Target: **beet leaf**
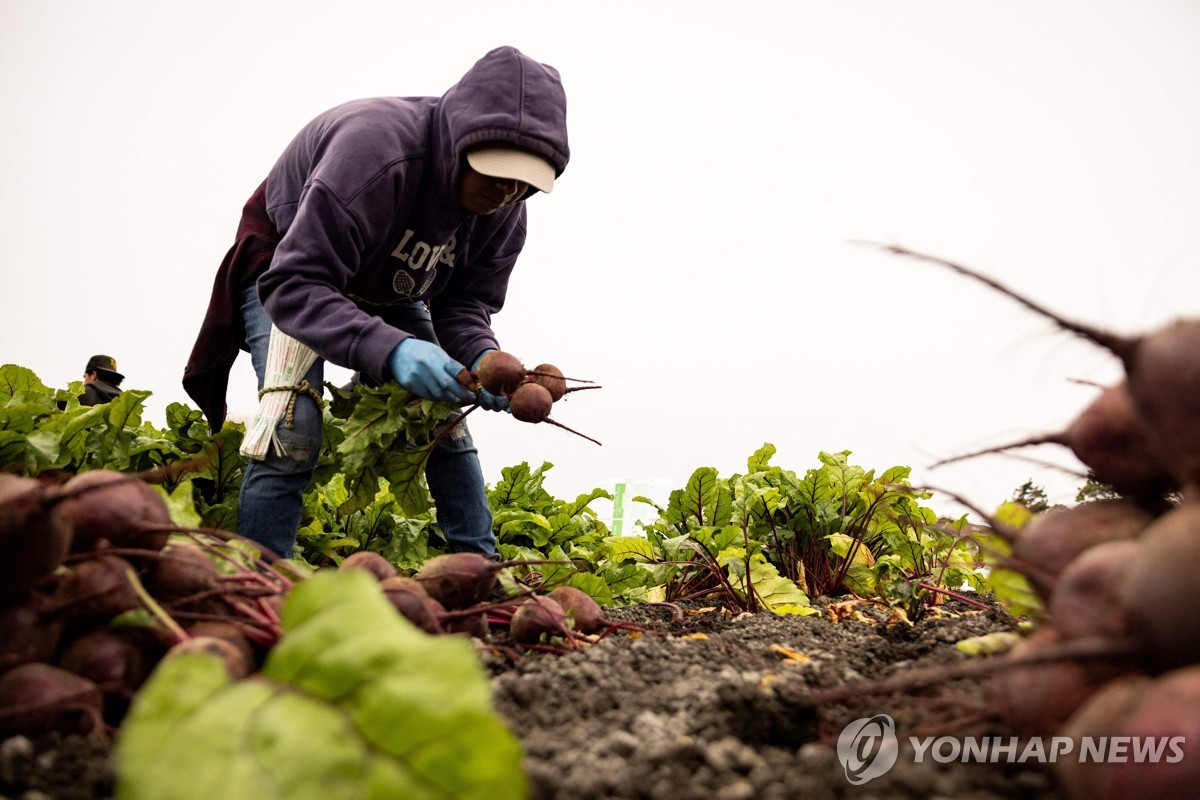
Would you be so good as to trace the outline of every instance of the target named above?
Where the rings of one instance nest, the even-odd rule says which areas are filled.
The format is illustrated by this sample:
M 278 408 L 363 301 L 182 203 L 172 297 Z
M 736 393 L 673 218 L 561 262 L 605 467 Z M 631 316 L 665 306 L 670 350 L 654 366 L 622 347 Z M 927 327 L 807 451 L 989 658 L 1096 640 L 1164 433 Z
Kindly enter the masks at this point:
M 395 613 L 372 577 L 357 569 L 317 573 L 293 589 L 282 611 L 284 633 L 258 675 L 234 682 L 213 656 L 196 654 L 166 658 L 144 686 L 123 725 L 116 753 L 120 800 L 212 800 L 323 800 L 330 797 L 389 798 L 524 798 L 527 792 L 519 742 L 492 711 L 489 679 L 467 639 L 425 634 Z

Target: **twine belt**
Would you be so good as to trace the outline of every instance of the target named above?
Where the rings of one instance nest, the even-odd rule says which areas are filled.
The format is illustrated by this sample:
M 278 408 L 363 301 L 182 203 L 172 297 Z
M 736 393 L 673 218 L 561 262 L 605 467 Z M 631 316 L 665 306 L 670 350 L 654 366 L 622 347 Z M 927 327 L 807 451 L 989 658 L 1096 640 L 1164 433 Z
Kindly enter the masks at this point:
M 299 395 L 304 395 L 313 399 L 319 409 L 324 409 L 324 401 L 321 393 L 312 387 L 305 378 L 298 384 L 267 387 L 259 391 L 258 396 L 260 400 L 268 393 L 282 391 L 291 393 L 287 403 L 284 418 L 284 425 L 290 430 L 294 428 L 294 412 L 296 400 Z

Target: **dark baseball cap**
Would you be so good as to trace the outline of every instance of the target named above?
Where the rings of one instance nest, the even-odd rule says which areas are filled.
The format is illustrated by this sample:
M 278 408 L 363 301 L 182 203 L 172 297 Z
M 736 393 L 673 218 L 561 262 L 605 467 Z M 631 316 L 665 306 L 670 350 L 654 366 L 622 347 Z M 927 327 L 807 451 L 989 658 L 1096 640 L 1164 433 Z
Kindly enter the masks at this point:
M 94 355 L 89 359 L 85 370 L 85 374 L 95 371 L 101 371 L 110 373 L 119 380 L 123 380 L 124 376 L 117 371 L 117 362 L 111 356 L 103 355 Z

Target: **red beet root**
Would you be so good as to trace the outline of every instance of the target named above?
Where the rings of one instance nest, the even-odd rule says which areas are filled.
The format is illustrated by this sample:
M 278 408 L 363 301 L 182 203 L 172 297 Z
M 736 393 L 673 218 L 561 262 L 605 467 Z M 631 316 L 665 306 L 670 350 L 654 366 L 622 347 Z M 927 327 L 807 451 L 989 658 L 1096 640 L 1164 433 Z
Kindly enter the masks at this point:
M 1098 737 L 1116 735 L 1140 701 L 1152 679 L 1142 675 L 1131 675 L 1111 681 L 1098 691 L 1072 715 L 1058 732 L 1059 736 L 1070 736 L 1075 741 L 1082 741 L 1082 737 Z M 1103 765 L 1082 763 L 1076 757 L 1056 760 L 1054 768 L 1069 797 L 1102 799 L 1110 796 L 1106 785 L 1110 777 Z
M 128 708 L 129 703 L 148 677 L 162 655 L 162 649 L 152 636 L 141 630 L 129 628 L 102 629 L 83 635 L 68 646 L 57 660 L 57 665 L 96 684 L 103 693 L 105 718 L 110 724 L 118 725 Z
M 100 555 L 75 564 L 60 581 L 56 588 L 55 597 L 61 607 L 74 620 L 97 622 L 107 622 L 120 613 L 141 607 L 141 602 L 129 578 L 133 568 L 125 559 L 111 555 Z
M 503 351 L 494 350 L 484 354 L 476 368 L 476 376 L 480 385 L 490 393 L 498 395 L 510 395 L 525 381 L 526 369 L 516 357 Z
M 555 365 L 544 363 L 536 366 L 528 372 L 528 381 L 541 385 L 549 392 L 552 402 L 556 402 L 563 397 L 567 389 L 566 379 L 561 371 Z
M 1078 459 L 1090 468 L 1097 481 L 1111 485 L 1119 492 L 1136 497 L 1160 497 L 1178 486 L 1168 467 L 1151 443 L 1145 422 L 1135 406 L 1125 381 L 1105 389 L 1072 423 L 1065 432 L 1060 443 L 1071 449 Z
M 1155 448 L 1151 444 L 1145 423 L 1135 407 L 1126 382 L 1122 382 L 1106 389 L 1061 432 L 1038 436 L 1002 446 L 985 449 L 939 461 L 938 466 L 986 454 L 1003 452 L 1022 447 L 1051 444 L 1067 447 L 1090 470 L 1097 481 L 1113 486 L 1119 493 L 1140 498 L 1160 498 L 1177 487 L 1177 482 Z
M 394 565 L 380 553 L 372 551 L 360 550 L 351 554 L 344 559 L 339 566 L 340 569 L 361 569 L 367 571 L 381 581 L 397 575 L 397 571 Z
M 1065 639 L 1102 636 L 1114 639 L 1123 638 L 1132 633 L 1129 614 L 1120 595 L 1120 588 L 1135 561 L 1141 545 L 1137 540 L 1116 540 L 1099 544 L 1085 550 L 1062 572 L 1048 604 L 1048 609 L 1052 623 Z
M 1114 499 L 1086 503 L 1072 507 L 1056 507 L 1044 512 L 1015 535 L 1013 553 L 1015 562 L 1026 574 L 1043 599 L 1049 597 L 1062 571 L 1085 550 L 1107 541 L 1134 539 L 1152 522 L 1154 516 L 1136 504 L 1125 500 Z
M 439 620 L 439 613 L 445 609 L 428 594 L 423 583 L 415 578 L 396 575 L 379 581 L 385 596 L 402 616 L 427 633 L 438 634 L 444 632 Z
M 69 521 L 52 501 L 54 489 L 40 480 L 0 473 L 0 550 L 4 555 L 0 560 L 0 596 L 21 596 L 54 572 L 67 554 L 71 545 L 72 529 Z
M 1106 349 L 1120 359 L 1124 367 L 1130 397 L 1145 426 L 1146 437 L 1156 456 L 1187 494 L 1200 490 L 1200 391 L 1200 319 L 1181 320 L 1137 336 L 1123 336 L 1062 317 L 999 283 L 959 264 L 894 246 L 882 246 L 889 252 L 916 258 L 943 266 L 985 284 L 1029 309 L 1051 320 L 1061 329 L 1073 333 Z
M 509 624 L 510 634 L 515 642 L 526 645 L 537 644 L 557 636 L 569 636 L 570 632 L 567 626 L 567 614 L 562 605 L 546 595 L 534 595 L 521 602 L 513 614 Z
M 211 620 L 194 623 L 186 629 L 187 634 L 194 638 L 217 638 L 225 641 L 238 651 L 245 663 L 257 666 L 258 660 L 254 649 L 242 628 L 237 623 Z
M 475 553 L 456 553 L 436 556 L 428 560 L 414 576 L 424 587 L 429 596 L 441 603 L 448 610 L 464 609 L 487 601 L 497 583 L 496 574 L 502 567 L 486 557 Z
M 159 557 L 151 561 L 142 582 L 156 599 L 168 601 L 184 598 L 212 590 L 218 586 L 219 576 L 215 562 L 206 550 L 197 544 L 186 541 L 174 541 L 165 547 Z
M 1128 749 L 1117 758 L 1062 758 L 1055 763 L 1056 772 L 1069 797 L 1090 800 L 1139 800 L 1143 798 L 1191 798 L 1200 782 L 1200 761 L 1190 757 L 1192 743 L 1200 739 L 1200 666 L 1189 666 L 1152 679 L 1142 676 L 1114 680 L 1100 691 L 1073 716 L 1058 734 L 1076 741 L 1125 742 Z
M 105 540 L 114 546 L 158 550 L 165 546 L 172 522 L 166 502 L 148 483 L 134 476 L 108 470 L 94 470 L 76 475 L 63 484 L 60 490 L 64 498 L 61 504 L 62 511 L 73 527 L 72 552 L 78 553 L 92 550 L 100 540 Z
M 1022 735 L 1031 736 L 1051 735 L 1079 708 L 1093 696 L 1103 685 L 1121 672 L 1121 668 L 1108 663 L 1067 660 L 1059 660 L 1026 666 L 1003 669 L 992 678 L 990 690 L 1005 721 Z M 1013 648 L 1009 655 L 1013 658 L 1021 658 L 1054 649 L 1063 639 L 1054 628 L 1040 628 Z
M 0 676 L 0 739 L 19 734 L 32 737 L 51 732 L 66 734 L 91 734 L 103 731 L 102 709 L 103 699 L 101 690 L 91 681 L 66 670 L 45 663 L 35 662 L 14 667 Z
M 1180 321 L 1158 329 L 1132 341 L 1127 349 L 1113 350 L 1124 361 L 1132 400 L 1146 422 L 1150 443 L 1181 484 L 1194 490 L 1200 487 L 1200 400 L 1200 319 Z
M 521 422 L 534 423 L 544 422 L 548 419 L 554 401 L 549 390 L 537 383 L 527 383 L 521 385 L 511 396 L 509 409 L 513 417 Z
M 1184 504 L 1158 517 L 1140 537 L 1136 554 L 1131 558 L 1119 591 L 1121 604 L 1130 614 L 1132 631 L 1143 640 L 1147 662 L 1153 669 L 1164 670 L 1200 663 L 1200 580 L 1200 506 Z
M 186 654 L 199 653 L 217 657 L 235 680 L 245 677 L 253 672 L 257 665 L 252 659 L 248 659 L 244 651 L 226 639 L 215 636 L 195 636 L 171 647 L 166 654 L 166 658 Z
M 607 626 L 608 622 L 600 605 L 587 593 L 573 586 L 563 585 L 556 588 L 549 592 L 547 596 L 559 603 L 571 621 L 574 631 L 585 634 L 593 634 Z
M 0 672 L 22 663 L 50 660 L 59 642 L 64 625 L 64 616 L 54 613 L 55 606 L 49 596 L 40 592 L 31 592 L 22 597 L 6 599 L 0 607 Z

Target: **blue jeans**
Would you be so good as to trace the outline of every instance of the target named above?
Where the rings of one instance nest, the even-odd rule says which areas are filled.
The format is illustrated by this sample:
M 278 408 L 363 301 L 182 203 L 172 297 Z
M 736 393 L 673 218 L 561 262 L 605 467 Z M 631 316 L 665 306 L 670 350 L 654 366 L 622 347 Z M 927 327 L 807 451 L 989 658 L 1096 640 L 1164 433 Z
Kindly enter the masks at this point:
M 322 411 L 312 398 L 297 394 L 291 430 L 281 422 L 276 433 L 286 452 L 280 455 L 273 446 L 263 460 L 250 459 L 245 471 L 239 497 L 237 533 L 287 558 L 292 556 L 303 512 L 303 498 L 319 456 L 322 443 Z M 498 558 L 483 474 L 474 442 L 464 423 L 444 438 L 426 462 L 425 477 L 435 504 L 437 522 L 451 552 L 476 552 L 494 559 Z M 242 310 L 248 344 L 260 391 L 263 387 L 271 323 L 259 300 L 253 284 L 243 292 Z M 427 308 L 419 302 L 388 313 L 390 323 L 422 339 L 437 342 Z M 305 376 L 310 385 L 321 392 L 324 361 L 318 358 Z

